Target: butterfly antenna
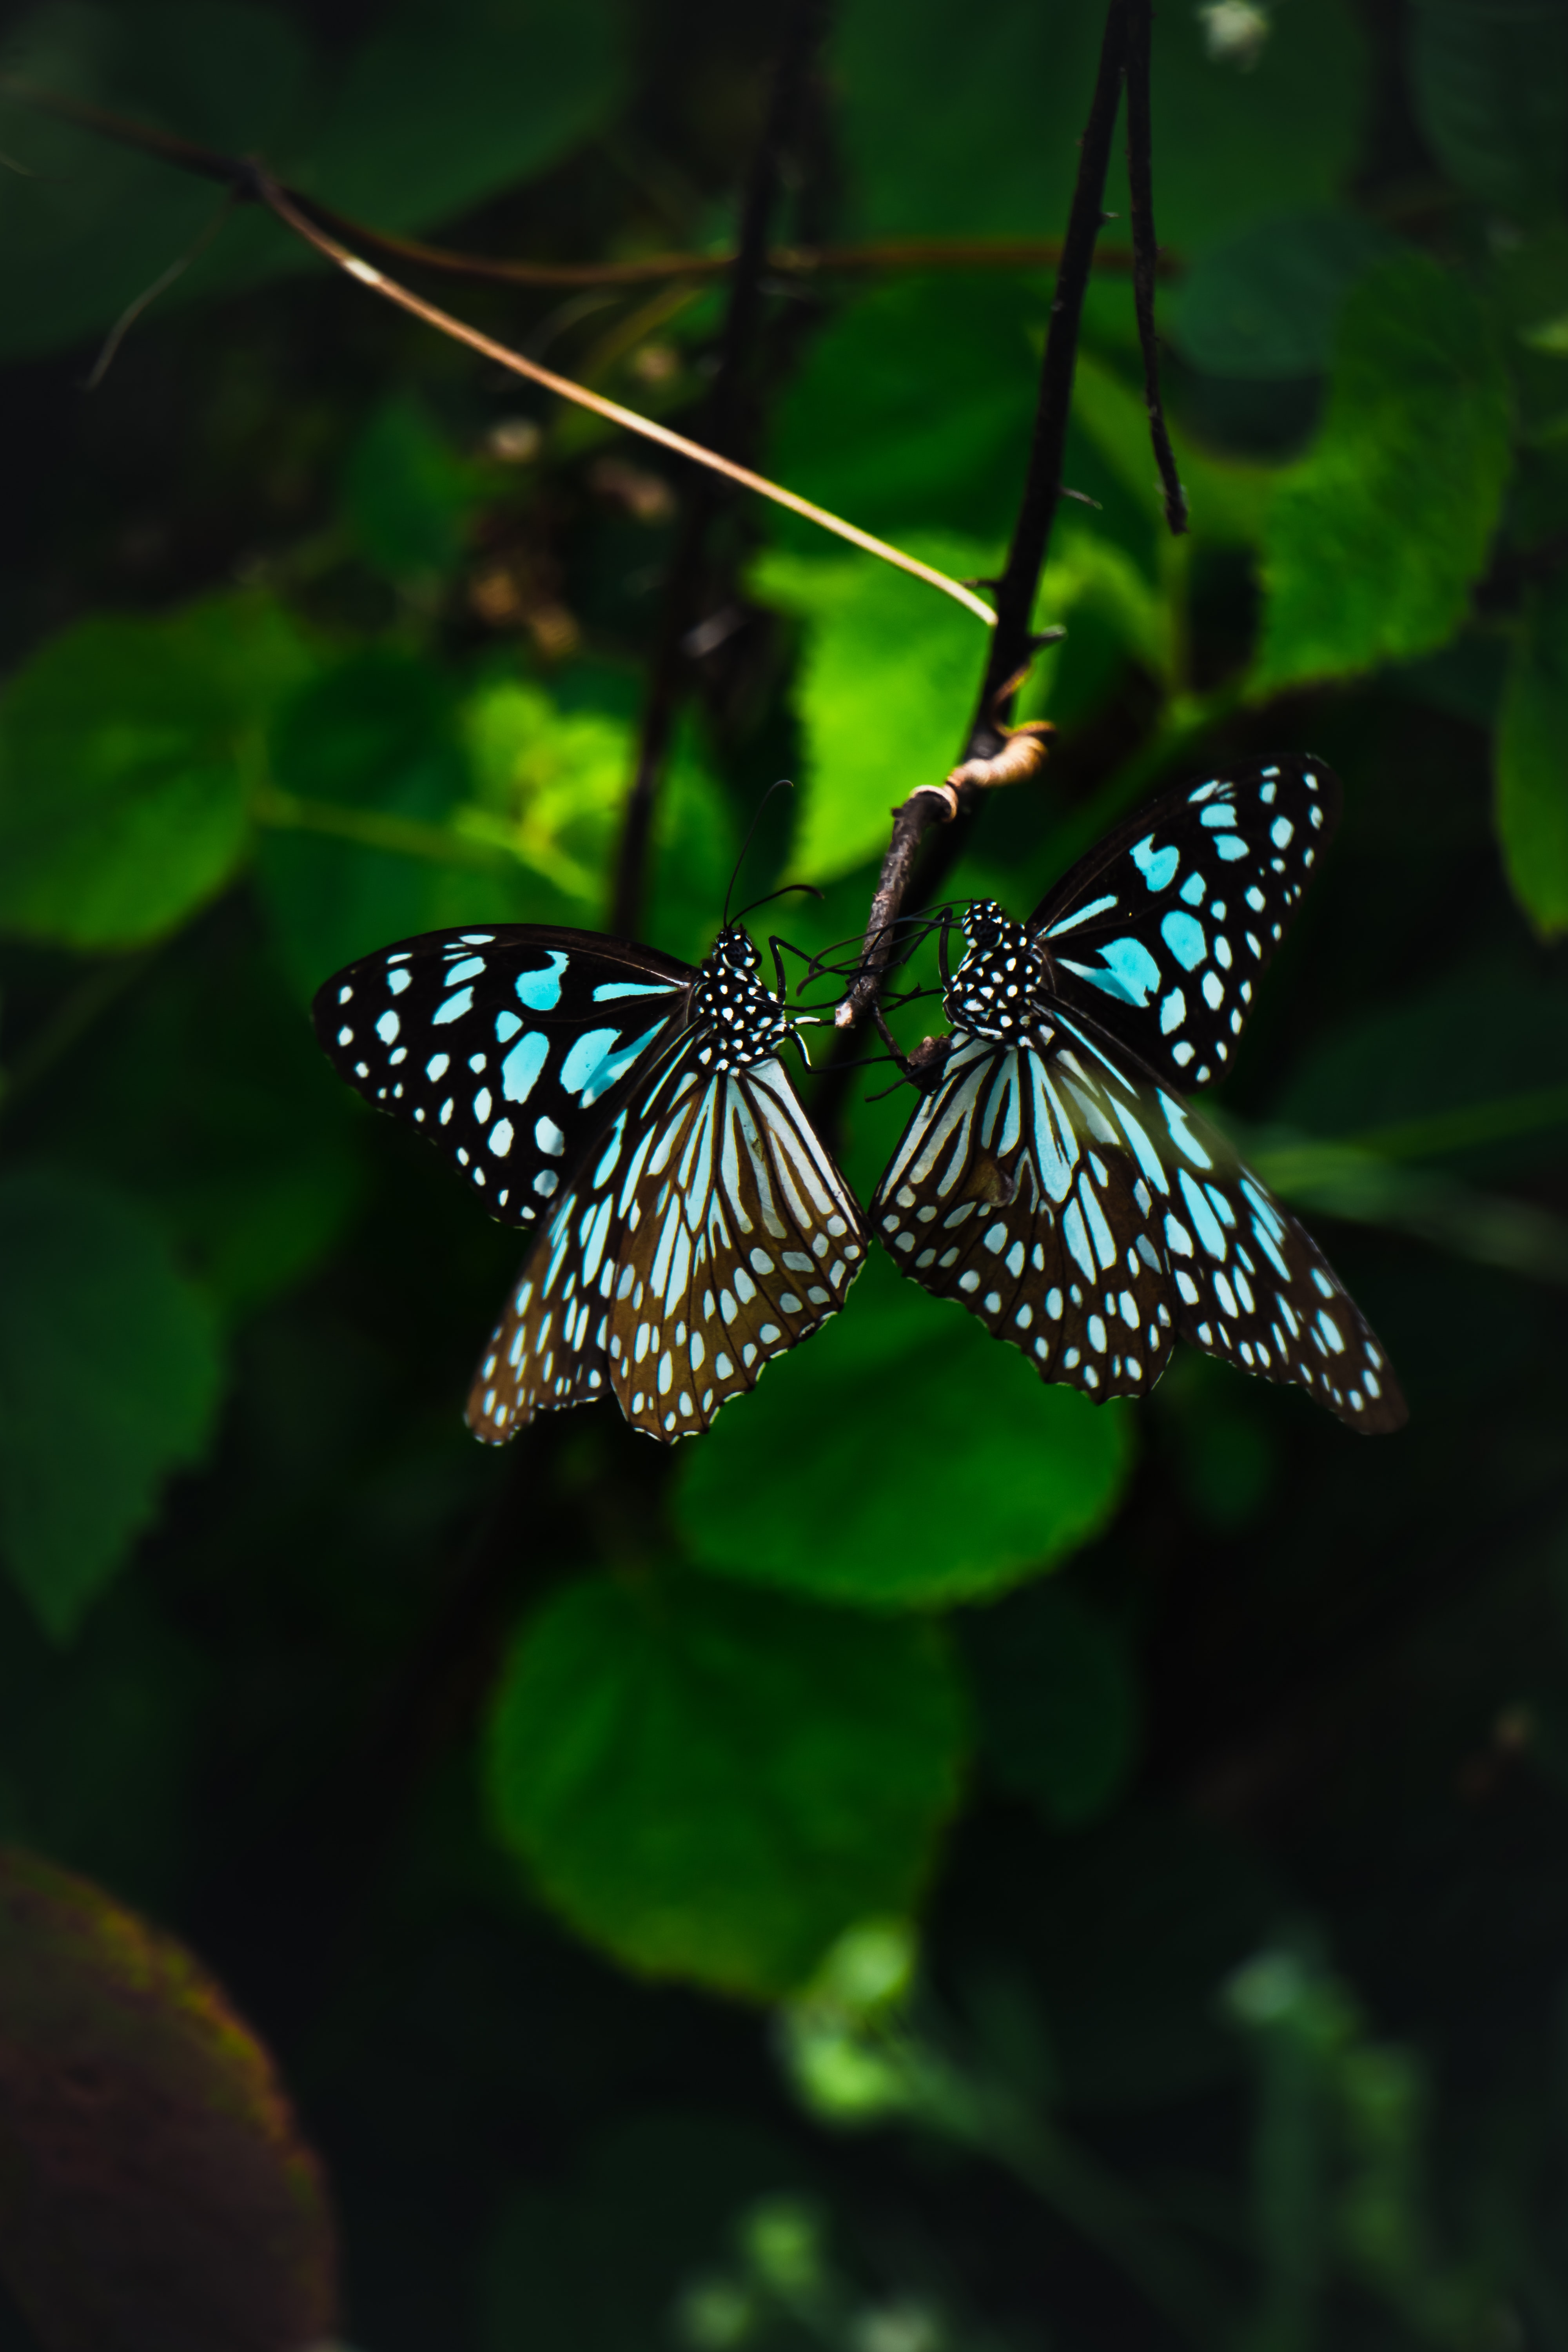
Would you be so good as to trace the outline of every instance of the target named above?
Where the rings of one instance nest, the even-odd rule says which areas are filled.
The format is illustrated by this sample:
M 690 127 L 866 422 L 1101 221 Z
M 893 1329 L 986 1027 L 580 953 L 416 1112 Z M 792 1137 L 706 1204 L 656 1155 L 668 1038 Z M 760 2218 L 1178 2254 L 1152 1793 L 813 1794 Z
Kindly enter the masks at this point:
M 726 929 L 730 923 L 729 906 L 735 884 L 768 803 L 775 793 L 782 789 L 793 789 L 793 782 L 787 779 L 779 779 L 763 794 L 743 841 L 726 890 L 721 926 Z
M 815 886 L 800 882 L 793 882 L 782 886 L 742 908 L 734 919 L 742 921 L 752 912 L 791 892 L 805 892 L 822 901 L 826 894 Z
M 892 934 L 909 926 L 910 935 L 900 943 L 899 961 L 903 961 L 938 925 L 938 917 L 912 913 L 898 915 L 868 935 L 852 934 L 816 951 L 809 960 L 808 968 L 799 985 L 803 988 L 817 978 L 851 976 L 864 968 L 867 950 Z M 853 949 L 853 955 L 838 964 L 828 961 L 840 947 Z

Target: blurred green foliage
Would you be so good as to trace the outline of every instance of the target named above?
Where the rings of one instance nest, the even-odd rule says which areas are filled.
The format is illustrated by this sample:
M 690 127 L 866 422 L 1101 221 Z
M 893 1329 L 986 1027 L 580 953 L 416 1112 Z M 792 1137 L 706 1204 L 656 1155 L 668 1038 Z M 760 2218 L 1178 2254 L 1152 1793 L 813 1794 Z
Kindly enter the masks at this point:
M 1497 733 L 1497 825 L 1510 881 L 1519 900 L 1541 931 L 1549 937 L 1568 929 L 1568 807 L 1562 789 L 1561 750 L 1568 719 L 1568 602 L 1558 581 L 1533 589 L 1521 613 Z
M 874 1261 L 832 1325 L 671 1461 L 600 1407 L 547 1419 L 497 1460 L 462 1431 L 459 1404 L 518 1255 L 428 1154 L 344 1095 L 315 1053 L 304 1005 L 335 966 L 402 935 L 475 920 L 602 925 L 689 480 L 660 454 L 557 405 L 334 279 L 267 217 L 162 163 L 5 95 L 0 246 L 8 520 L 0 592 L 0 1829 L 179 1927 L 279 2053 L 329 2164 L 344 2225 L 350 2338 L 374 2351 L 833 2346 L 839 2352 L 1556 2352 L 1568 2345 L 1565 1530 L 1568 808 L 1568 128 L 1563 10 L 1457 0 L 1215 0 L 1157 16 L 1153 100 L 1165 384 L 1193 531 L 1164 536 L 1125 268 L 1126 180 L 1115 163 L 1038 622 L 1066 625 L 1022 694 L 1058 730 L 1045 781 L 994 798 L 945 887 L 1027 910 L 1068 859 L 1167 778 L 1310 746 L 1344 775 L 1347 819 L 1214 1111 L 1322 1233 L 1408 1385 L 1409 1433 L 1363 1447 L 1300 1401 L 1182 1352 L 1145 1408 L 1093 1409 Z M 594 263 L 731 245 L 784 12 L 689 0 L 285 0 L 46 5 L 6 18 L 5 72 L 239 152 L 373 224 L 510 258 Z M 698 959 L 768 784 L 736 903 L 805 878 L 753 925 L 842 963 L 863 920 L 891 804 L 959 756 L 984 647 L 966 614 L 795 520 L 731 501 L 711 530 L 656 820 L 642 936 Z M 966 260 L 769 274 L 743 405 L 752 461 L 959 577 L 995 571 L 1022 479 L 1052 276 L 982 250 Z M 1076 0 L 837 0 L 773 225 L 785 247 L 1060 234 L 1100 23 Z M 445 283 L 437 299 L 564 373 L 700 436 L 724 315 L 715 287 Z M 868 1199 L 910 1101 L 879 1062 L 836 1097 L 836 1149 Z M 56 2352 L 68 2320 L 28 2289 L 0 2345 Z M 102 337 L 211 228 L 87 392 Z M 930 996 L 893 1016 L 906 1045 L 938 1018 Z
M 1282 479 L 1271 504 L 1262 561 L 1267 605 L 1257 688 L 1272 692 L 1299 679 L 1348 673 L 1384 661 L 1426 654 L 1447 643 L 1465 621 L 1470 590 L 1489 557 L 1509 462 L 1509 385 L 1484 308 L 1463 283 L 1424 257 L 1412 256 L 1372 268 L 1345 304 L 1322 427 L 1310 453 Z
M 879 1624 L 851 1617 L 827 1630 L 815 1612 L 684 1577 L 640 1589 L 605 1580 L 572 1585 L 529 1622 L 497 1692 L 489 1773 L 499 1824 L 567 1917 L 633 1966 L 751 1994 L 779 1993 L 797 1982 L 826 1943 L 863 1909 L 902 1906 L 917 1894 L 933 1833 L 955 1802 L 963 1730 L 961 1701 L 939 1640 L 919 1621 Z
M 35 1167 L 10 1171 L 0 1189 L 0 1539 L 7 1566 L 51 1635 L 67 1638 L 155 1512 L 169 1471 L 202 1458 L 215 1421 L 222 1374 L 206 1304 L 174 1265 L 165 1237 L 147 1213 L 106 1184 L 70 1172 Z
M 288 619 L 268 601 L 219 597 L 156 621 L 121 615 L 88 619 L 50 640 L 10 682 L 5 703 L 0 765 L 0 904 L 8 930 L 79 949 L 125 948 L 163 937 L 229 881 L 247 845 L 249 793 L 259 773 L 262 730 L 272 706 L 303 669 L 307 658 Z
M 228 153 L 264 152 L 273 167 L 337 209 L 404 233 L 426 227 L 550 165 L 607 121 L 624 84 L 626 52 L 614 0 L 558 8 L 549 0 L 409 0 L 378 10 L 346 44 L 349 12 L 273 7 L 244 0 L 47 0 L 9 14 L 5 69 L 21 81 L 131 115 Z M 31 353 L 112 323 L 126 301 L 211 225 L 216 192 L 70 122 L 34 116 L 3 186 L 3 349 Z M 195 259 L 174 299 L 186 299 L 303 267 L 300 249 L 264 215 L 234 223 L 216 247 Z
M 879 1259 L 867 1267 L 854 1290 L 854 1311 L 828 1327 L 815 1348 L 774 1367 L 752 1412 L 728 1415 L 679 1468 L 673 1507 L 695 1558 L 711 1570 L 867 1608 L 931 1606 L 994 1594 L 1056 1562 L 1106 1522 L 1124 1486 L 1134 1444 L 1131 1415 L 1095 1408 L 1075 1391 L 1041 1391 L 1020 1356 L 996 1348 L 970 1318 L 931 1318 L 919 1294 Z M 896 1456 L 882 1476 L 868 1476 L 867 1436 L 858 1402 L 869 1390 L 880 1396 Z M 954 1388 L 968 1397 L 973 1418 L 961 1446 L 947 1444 Z M 784 1460 L 801 1465 L 799 1482 L 778 1482 L 773 1466 Z

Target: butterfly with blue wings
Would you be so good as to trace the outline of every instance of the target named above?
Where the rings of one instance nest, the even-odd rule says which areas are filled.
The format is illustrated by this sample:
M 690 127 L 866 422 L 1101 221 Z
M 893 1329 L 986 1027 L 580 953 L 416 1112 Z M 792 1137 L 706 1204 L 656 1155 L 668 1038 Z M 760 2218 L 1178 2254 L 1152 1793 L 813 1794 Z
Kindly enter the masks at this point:
M 502 1444 L 538 1412 L 614 1393 L 632 1425 L 666 1443 L 705 1429 L 728 1398 L 753 1386 L 766 1362 L 808 1336 L 838 1307 L 865 1255 L 860 1210 L 805 1116 L 777 1055 L 799 1020 L 761 980 L 758 950 L 738 922 L 726 925 L 700 968 L 614 938 L 546 926 L 480 928 L 416 937 L 358 961 L 326 982 L 314 1000 L 316 1033 L 338 1072 L 366 1099 L 420 1130 L 466 1174 L 492 1216 L 537 1236 L 471 1387 L 467 1419 L 481 1440 Z
M 904 1271 L 935 1295 L 960 1302 L 1028 1356 L 1044 1380 L 1075 1385 L 1097 1401 L 1148 1393 L 1161 1376 L 1178 1335 L 1258 1376 L 1300 1385 L 1358 1433 L 1396 1429 L 1407 1412 L 1384 1352 L 1314 1243 L 1177 1090 L 1218 1079 L 1228 1065 L 1254 994 L 1340 814 L 1340 783 L 1320 761 L 1262 764 L 1164 796 L 1108 835 L 1020 923 L 991 901 L 960 910 L 967 952 L 945 983 L 948 1049 L 893 1155 L 870 1208 L 870 1222 Z

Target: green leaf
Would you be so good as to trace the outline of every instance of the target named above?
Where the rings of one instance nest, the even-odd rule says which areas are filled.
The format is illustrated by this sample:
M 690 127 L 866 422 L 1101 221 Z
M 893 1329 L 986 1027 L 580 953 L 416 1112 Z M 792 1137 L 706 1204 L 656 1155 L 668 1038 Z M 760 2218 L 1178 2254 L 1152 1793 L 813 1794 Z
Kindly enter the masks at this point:
M 984 635 L 973 619 L 948 598 L 875 559 L 822 560 L 777 551 L 763 556 L 752 576 L 755 593 L 805 617 L 807 630 L 795 695 L 806 755 L 806 790 L 791 874 L 817 883 L 845 873 L 883 846 L 892 807 L 921 782 L 939 783 L 958 757 L 986 656 Z M 994 571 L 997 550 L 972 542 L 921 534 L 905 541 L 908 551 L 960 579 Z
M 1568 188 L 1568 14 L 1553 4 L 1500 6 L 1495 0 L 1413 0 L 1408 32 L 1410 83 L 1421 128 L 1440 163 L 1465 192 L 1518 221 L 1561 211 Z
M 389 227 L 409 228 L 447 218 L 490 192 L 537 176 L 607 121 L 622 94 L 627 49 L 618 0 L 395 0 L 352 56 L 334 104 L 314 145 L 305 176 L 311 190 L 347 214 Z
M 454 569 L 462 555 L 468 514 L 480 494 L 479 469 L 457 457 L 418 401 L 405 394 L 392 397 L 376 409 L 353 446 L 345 474 L 344 495 L 349 524 L 362 552 L 374 568 L 396 582 L 438 581 Z
M 858 231 L 869 236 L 1058 236 L 1063 232 L 1095 75 L 1103 15 L 1068 0 L 1046 0 L 1027 8 L 952 0 L 847 0 L 836 23 L 833 60 L 841 105 L 849 190 Z M 1332 202 L 1360 152 L 1367 80 L 1367 43 L 1344 0 L 1314 0 L 1314 5 L 1272 11 L 1269 35 L 1252 70 L 1210 57 L 1195 9 L 1163 11 L 1152 44 L 1152 92 L 1156 215 L 1160 237 L 1184 252 L 1279 210 L 1282 189 L 1296 206 Z M 1118 153 L 1109 205 L 1126 222 L 1125 182 Z
M 641 935 L 668 952 L 697 964 L 710 951 L 718 930 L 726 890 L 742 844 L 733 809 L 716 773 L 697 719 L 689 712 L 678 723 L 655 813 L 647 910 Z M 597 928 L 609 899 L 611 866 L 606 855 L 590 922 Z M 614 839 L 617 844 L 632 763 L 629 760 L 620 777 L 615 809 Z M 754 786 L 758 801 L 768 785 L 759 778 Z
M 1505 867 L 1514 895 L 1542 937 L 1552 938 L 1568 929 L 1568 583 L 1559 575 L 1527 598 L 1513 651 L 1496 740 L 1496 824 Z
M 208 946 L 196 970 L 183 958 L 165 959 L 143 974 L 115 1016 L 79 1044 L 51 1101 L 51 1147 L 109 1177 L 153 1208 L 178 1244 L 180 1255 L 226 1318 L 239 1317 L 299 1281 L 334 1247 L 360 1195 L 356 1108 L 321 1054 L 306 1019 L 266 952 L 231 932 Z
M 225 199 L 216 186 L 93 131 L 14 102 L 6 104 L 0 144 L 22 170 L 0 170 L 0 351 L 10 356 L 40 352 L 106 328 L 213 226 Z M 315 60 L 284 11 L 218 0 L 117 0 L 111 7 L 76 2 L 34 8 L 6 43 L 5 69 L 20 81 L 78 97 L 234 153 L 263 153 L 279 169 L 293 155 L 321 100 Z M 300 266 L 305 249 L 258 205 L 228 213 L 220 235 L 159 298 L 160 310 L 213 288 Z
M 439 847 L 470 781 L 451 680 L 434 662 L 386 646 L 374 646 L 354 655 L 305 686 L 278 714 L 269 743 L 270 778 L 284 800 L 279 817 L 296 802 L 296 826 L 265 833 L 258 862 L 259 884 L 285 967 L 300 992 L 308 997 L 334 969 L 363 953 L 448 920 L 502 919 L 509 911 L 506 880 L 483 871 L 484 851 L 475 845 L 476 867 L 448 869 Z M 376 820 L 406 822 L 429 855 L 380 844 Z M 454 834 L 451 855 L 460 859 L 467 845 Z
M 731 1993 L 771 1998 L 802 1981 L 828 1943 L 858 1916 L 908 1906 L 929 1872 L 936 1836 L 956 1801 L 964 1722 L 951 1664 L 934 1627 L 824 1614 L 797 1602 L 680 1575 L 652 1580 L 589 1579 L 555 1594 L 524 1627 L 500 1684 L 490 1731 L 490 1784 L 497 1822 L 552 1904 L 582 1933 L 640 1972 L 680 1976 Z
M 1074 1827 L 1107 1811 L 1133 1768 L 1138 1735 L 1138 1686 L 1125 1644 L 1109 1622 L 1062 1586 L 1051 1583 L 1032 1588 L 990 1611 L 966 1613 L 960 1627 L 976 1690 L 981 1752 L 999 1786 L 1033 1800 L 1057 1826 Z
M 301 2137 L 269 2055 L 191 1953 L 86 1881 L 13 1849 L 0 1852 L 0 2271 L 38 2343 L 69 2352 L 132 2352 L 135 2347 L 302 2346 L 328 2338 L 336 2326 L 334 2234 L 320 2165 Z
M 44 1627 L 55 1639 L 68 1639 L 92 1600 L 122 1566 L 137 1536 L 155 1519 L 163 1486 L 173 1471 L 200 1460 L 211 1432 L 222 1377 L 209 1312 L 174 1265 L 161 1229 L 145 1212 L 109 1187 L 79 1176 L 33 1169 L 14 1171 L 0 1181 L 0 1553 Z
M 893 281 L 848 301 L 814 340 L 801 370 L 784 392 L 773 429 L 768 470 L 782 483 L 879 535 L 902 541 L 907 531 L 949 530 L 969 540 L 1004 541 L 1012 522 L 1036 401 L 1041 341 L 1049 299 L 1047 287 L 1009 278 L 910 278 Z M 820 554 L 822 535 L 809 526 L 780 515 L 772 525 L 783 545 Z
M 1280 212 L 1282 196 L 1294 210 L 1335 203 L 1362 155 L 1371 83 L 1369 45 L 1357 11 L 1342 0 L 1312 0 L 1312 5 L 1269 8 L 1268 37 L 1250 67 L 1212 53 L 1199 8 L 1162 9 L 1155 27 L 1152 59 L 1155 224 L 1161 241 L 1186 256 Z M 1126 215 L 1118 194 L 1110 201 Z
M 1074 419 L 1128 493 L 1152 520 L 1163 515 L 1163 495 L 1152 447 L 1148 415 L 1143 397 L 1100 360 L 1080 351 L 1074 383 Z M 1257 463 L 1212 457 L 1199 450 L 1173 425 L 1170 435 L 1180 477 L 1188 493 L 1193 537 L 1219 545 L 1253 545 L 1261 534 L 1272 475 Z
M 1269 381 L 1326 371 L 1342 305 L 1355 280 L 1369 268 L 1400 250 L 1391 233 L 1356 215 L 1343 211 L 1301 214 L 1263 223 L 1203 252 L 1175 290 L 1178 299 L 1163 303 L 1163 320 L 1191 364 L 1219 375 Z
M 1260 697 L 1308 679 L 1350 674 L 1436 649 L 1465 619 L 1471 585 L 1485 567 L 1508 472 L 1510 413 L 1507 380 L 1486 314 L 1464 278 L 1414 253 L 1373 271 L 1362 280 L 1345 306 L 1322 429 L 1308 457 L 1280 478 L 1267 520 L 1262 564 L 1266 595 L 1261 655 L 1252 686 Z
M 352 958 L 426 929 L 485 922 L 553 921 L 596 927 L 604 920 L 610 866 L 635 759 L 635 679 L 585 662 L 546 688 L 503 673 L 481 680 L 461 698 L 449 670 L 384 644 L 358 653 L 310 683 L 280 711 L 269 744 L 274 791 L 259 805 L 268 823 L 258 862 L 260 885 L 286 968 L 301 995 Z M 738 844 L 733 816 L 692 720 L 678 728 L 654 823 L 646 935 L 669 951 L 698 961 L 710 949 Z
M 700 1445 L 686 1449 L 675 1486 L 676 1519 L 700 1563 L 715 1572 L 867 1608 L 930 1607 L 997 1593 L 1058 1561 L 1100 1530 L 1115 1508 L 1131 1464 L 1134 1421 L 1120 1405 L 1096 1406 L 1076 1390 L 1042 1384 L 1016 1349 L 997 1344 L 974 1318 L 931 1300 L 878 1249 L 857 1285 L 848 1312 L 774 1367 L 755 1393 L 734 1403 Z
M 475 781 L 469 831 L 506 845 L 574 909 L 558 919 L 592 925 L 603 906 L 608 866 L 636 756 L 634 704 L 618 679 L 584 667 L 563 680 L 560 698 L 540 684 L 506 674 L 484 681 L 465 699 L 460 729 Z
M 1100 44 L 1094 13 L 1068 0 L 1044 0 L 1033 7 L 977 7 L 963 0 L 850 0 L 836 13 L 832 54 L 855 226 L 863 236 L 1059 235 L 1064 222 Z
M 624 88 L 626 50 L 617 0 L 587 0 L 565 9 L 548 0 L 399 0 L 328 75 L 283 10 L 222 0 L 115 0 L 113 6 L 56 2 L 36 9 L 6 45 L 8 72 L 236 153 L 261 153 L 277 172 L 344 211 L 383 228 L 418 231 L 555 163 L 609 119 Z M 4 148 L 24 169 L 0 171 L 0 352 L 37 352 L 109 325 L 211 226 L 222 199 L 212 184 L 79 128 L 14 104 L 6 107 Z M 259 206 L 226 216 L 221 233 L 159 298 L 160 309 L 321 264 Z
M 1177 624 L 1170 602 L 1152 588 L 1145 574 L 1114 541 L 1070 524 L 1054 534 L 1054 552 L 1042 575 L 1038 610 L 1053 622 L 1067 622 L 1068 637 L 1059 648 L 1046 648 L 1028 707 L 1055 709 L 1058 667 L 1065 662 L 1070 669 L 1075 643 L 1086 621 L 1099 624 L 1123 653 L 1132 655 L 1156 679 L 1170 677 L 1175 663 Z
M 247 846 L 249 798 L 260 773 L 262 730 L 271 707 L 310 667 L 304 646 L 284 613 L 258 594 L 219 595 L 160 619 L 104 617 L 83 620 L 46 644 L 12 678 L 0 703 L 0 929 L 81 949 L 129 947 L 161 937 L 225 886 Z

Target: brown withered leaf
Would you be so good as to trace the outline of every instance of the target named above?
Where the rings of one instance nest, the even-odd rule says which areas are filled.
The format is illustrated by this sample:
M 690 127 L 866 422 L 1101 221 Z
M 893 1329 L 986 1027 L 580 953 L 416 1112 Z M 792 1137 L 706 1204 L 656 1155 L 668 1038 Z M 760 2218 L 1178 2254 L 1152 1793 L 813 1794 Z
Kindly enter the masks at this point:
M 335 2320 L 334 2237 L 320 2166 L 302 2138 L 269 2056 L 209 1975 L 184 1948 L 83 1879 L 16 1849 L 0 1849 L 0 2272 L 46 2352 L 302 2352 L 331 2336 Z

